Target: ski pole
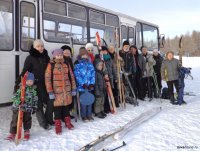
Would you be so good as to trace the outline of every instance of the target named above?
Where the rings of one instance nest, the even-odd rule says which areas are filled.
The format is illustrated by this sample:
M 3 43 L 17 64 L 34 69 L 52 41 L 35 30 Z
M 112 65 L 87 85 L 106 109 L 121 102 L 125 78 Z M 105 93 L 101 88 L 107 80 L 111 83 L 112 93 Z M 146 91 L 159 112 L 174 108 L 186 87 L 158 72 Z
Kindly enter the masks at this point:
M 123 140 L 123 144 L 109 151 L 113 151 L 123 147 L 127 145 L 126 144 Z

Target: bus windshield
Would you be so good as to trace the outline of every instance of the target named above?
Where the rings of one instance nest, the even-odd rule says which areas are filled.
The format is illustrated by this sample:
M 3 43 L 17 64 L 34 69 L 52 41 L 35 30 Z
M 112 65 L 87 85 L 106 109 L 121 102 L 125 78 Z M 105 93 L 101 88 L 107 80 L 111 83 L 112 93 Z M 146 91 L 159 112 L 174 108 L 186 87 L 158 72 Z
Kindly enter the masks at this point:
M 143 44 L 147 47 L 149 51 L 152 51 L 154 49 L 158 49 L 158 28 L 148 25 L 143 24 Z

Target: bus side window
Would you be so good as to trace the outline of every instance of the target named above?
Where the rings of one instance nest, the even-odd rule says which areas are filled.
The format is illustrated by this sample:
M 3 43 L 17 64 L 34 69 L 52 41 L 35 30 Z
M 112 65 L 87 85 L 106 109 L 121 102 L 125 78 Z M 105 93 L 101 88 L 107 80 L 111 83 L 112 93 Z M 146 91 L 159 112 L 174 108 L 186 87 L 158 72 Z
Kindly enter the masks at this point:
M 128 39 L 128 28 L 126 26 L 122 25 L 121 28 L 121 41 L 122 43 L 126 40 Z
M 129 41 L 130 45 L 134 45 L 135 43 L 134 32 L 134 28 L 130 27 L 129 28 Z
M 85 44 L 87 41 L 87 35 L 86 18 L 87 20 L 86 8 L 78 5 L 72 4 L 70 2 L 66 3 L 60 2 L 58 1 L 51 1 L 53 0 L 48 1 L 46 0 L 45 2 L 45 6 L 43 7 L 46 7 L 44 14 L 43 12 L 44 28 L 44 39 L 47 41 L 51 42 L 70 43 L 70 38 L 72 37 L 74 41 L 75 44 Z M 54 8 L 56 4 L 58 4 L 57 9 L 54 9 Z M 60 8 L 62 11 L 56 10 Z M 65 5 L 63 7 L 62 3 Z M 68 8 L 66 10 L 65 6 L 66 7 Z M 68 12 L 64 11 L 68 10 Z
M 21 2 L 21 35 L 20 33 L 21 37 L 21 49 L 24 51 L 29 51 L 32 44 L 36 36 L 35 21 L 35 6 L 33 4 L 25 2 Z
M 136 26 L 136 45 L 139 50 L 142 45 L 142 34 L 141 30 L 142 32 L 141 23 L 137 23 Z
M 5 1 L 0 1 L 0 50 L 12 50 L 13 48 L 13 4 L 12 0 L 7 0 Z

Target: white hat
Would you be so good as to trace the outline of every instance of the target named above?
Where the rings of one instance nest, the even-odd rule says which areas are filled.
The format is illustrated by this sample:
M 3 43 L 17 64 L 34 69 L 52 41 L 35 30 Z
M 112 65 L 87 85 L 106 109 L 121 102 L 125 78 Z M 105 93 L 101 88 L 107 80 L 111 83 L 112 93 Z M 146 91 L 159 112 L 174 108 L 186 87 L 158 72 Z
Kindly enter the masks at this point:
M 92 50 L 93 48 L 94 47 L 92 43 L 87 43 L 85 47 L 87 50 Z
M 154 53 L 159 53 L 158 49 L 154 49 L 153 52 Z

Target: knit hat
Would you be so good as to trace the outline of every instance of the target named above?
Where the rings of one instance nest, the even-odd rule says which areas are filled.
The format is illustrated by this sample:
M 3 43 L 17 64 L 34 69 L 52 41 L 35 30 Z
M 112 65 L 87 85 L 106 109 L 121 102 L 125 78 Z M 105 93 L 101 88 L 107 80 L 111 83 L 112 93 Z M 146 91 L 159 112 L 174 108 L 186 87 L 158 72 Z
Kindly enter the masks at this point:
M 108 51 L 108 48 L 105 46 L 101 46 L 101 50 L 104 51 Z
M 88 55 L 88 51 L 84 48 L 86 47 L 81 47 L 79 51 L 79 55 L 80 57 L 84 55 Z
M 92 50 L 94 46 L 93 45 L 92 43 L 87 43 L 85 47 L 87 51 L 88 50 Z
M 30 80 L 34 81 L 35 78 L 33 73 L 29 72 L 28 71 L 28 75 L 26 80 Z
M 128 40 L 126 40 L 123 42 L 123 46 L 128 45 L 130 45 Z
M 67 49 L 68 50 L 69 50 L 72 55 L 72 51 L 71 47 L 70 47 L 67 45 L 63 45 L 61 48 L 63 51 Z
M 54 58 L 58 55 L 63 55 L 63 50 L 61 49 L 56 49 L 52 51 L 52 54 Z

